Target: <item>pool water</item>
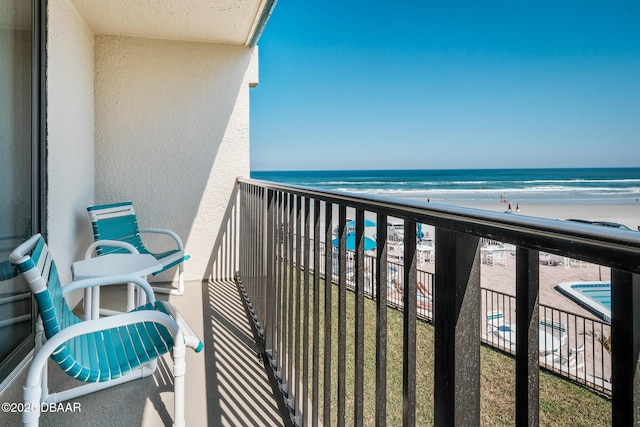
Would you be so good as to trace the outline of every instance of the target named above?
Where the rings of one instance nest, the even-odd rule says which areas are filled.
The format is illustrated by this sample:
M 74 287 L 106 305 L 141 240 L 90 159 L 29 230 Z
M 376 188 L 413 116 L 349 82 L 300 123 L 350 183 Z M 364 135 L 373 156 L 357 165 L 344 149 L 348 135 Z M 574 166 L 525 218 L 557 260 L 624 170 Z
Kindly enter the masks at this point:
M 610 309 L 611 309 L 611 288 L 609 283 L 604 284 L 576 284 L 572 285 L 573 289 L 592 299 Z
M 565 282 L 558 285 L 556 289 L 564 295 L 602 319 L 610 322 L 611 318 L 611 286 L 610 282 Z

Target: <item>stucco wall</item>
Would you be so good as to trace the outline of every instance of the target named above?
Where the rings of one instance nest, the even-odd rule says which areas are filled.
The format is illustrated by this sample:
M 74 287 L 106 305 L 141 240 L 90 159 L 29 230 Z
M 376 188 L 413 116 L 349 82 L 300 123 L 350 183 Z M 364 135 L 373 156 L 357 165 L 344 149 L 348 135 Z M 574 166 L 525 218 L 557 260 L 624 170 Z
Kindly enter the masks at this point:
M 257 82 L 257 49 L 199 43 L 112 36 L 97 36 L 95 40 L 95 156 L 96 177 L 95 198 L 96 204 L 127 200 L 133 200 L 141 227 L 168 228 L 179 234 L 192 258 L 185 266 L 185 280 L 201 280 L 210 276 L 217 246 L 221 245 L 220 231 L 224 229 L 234 201 L 234 181 L 237 176 L 249 176 L 249 87 Z M 148 239 L 153 249 L 162 248 L 164 241 Z M 157 280 L 173 280 L 172 272 L 158 276 Z
M 47 219 L 49 243 L 59 268 L 61 278 L 65 283 L 71 279 L 70 266 L 72 262 L 81 258 L 92 237 L 85 225 L 87 220 L 86 206 L 92 203 L 94 196 L 94 154 L 93 65 L 94 41 L 92 32 L 69 0 L 48 0 L 47 79 L 47 111 L 48 215 Z

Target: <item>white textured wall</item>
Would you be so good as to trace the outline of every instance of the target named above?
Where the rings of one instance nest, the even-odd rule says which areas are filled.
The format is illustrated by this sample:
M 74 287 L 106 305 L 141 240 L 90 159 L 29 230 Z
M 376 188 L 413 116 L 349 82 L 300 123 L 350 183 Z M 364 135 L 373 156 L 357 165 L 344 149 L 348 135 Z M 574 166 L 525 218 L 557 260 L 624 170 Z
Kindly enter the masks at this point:
M 87 219 L 86 206 L 93 202 L 94 194 L 94 112 L 93 59 L 94 47 L 93 34 L 69 0 L 48 0 L 48 7 L 47 75 L 48 207 L 47 221 L 50 246 L 57 262 L 63 282 L 71 280 L 70 267 L 72 262 L 82 257 L 85 249 L 92 240 L 92 236 L 85 226 Z
M 221 241 L 221 233 L 233 202 L 235 177 L 249 175 L 249 87 L 257 82 L 257 50 L 243 47 L 113 36 L 97 36 L 95 42 L 96 204 L 127 200 L 134 202 L 141 227 L 168 228 L 179 234 L 192 258 L 186 263 L 185 276 L 186 280 L 201 280 L 212 275 L 211 267 Z M 172 280 L 174 274 L 163 274 L 158 280 Z M 151 245 L 157 250 L 163 244 L 155 239 Z

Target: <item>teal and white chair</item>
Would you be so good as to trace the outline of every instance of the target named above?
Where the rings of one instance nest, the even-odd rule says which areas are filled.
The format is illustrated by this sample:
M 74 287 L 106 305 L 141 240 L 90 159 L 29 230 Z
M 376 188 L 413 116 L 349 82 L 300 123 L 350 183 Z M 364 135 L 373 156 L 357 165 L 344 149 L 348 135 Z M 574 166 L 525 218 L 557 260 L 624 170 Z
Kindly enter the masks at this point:
M 55 263 L 42 236 L 36 234 L 15 249 L 10 255 L 9 260 L 15 264 L 28 283 L 36 300 L 39 314 L 34 358 L 28 371 L 24 391 L 24 406 L 35 410 L 23 413 L 23 425 L 38 425 L 41 405 L 64 401 L 150 375 L 156 370 L 157 358 L 172 351 L 174 366 L 174 426 L 184 426 L 185 346 L 193 348 L 197 352 L 202 351 L 203 345 L 176 310 L 168 303 L 155 301 L 154 293 L 149 284 L 140 277 L 128 275 L 104 277 L 73 282 L 62 287 Z M 130 312 L 93 320 L 83 321 L 75 315 L 65 301 L 64 294 L 89 287 L 128 283 L 134 283 L 146 293 L 149 303 Z M 87 383 L 78 387 L 50 394 L 47 385 L 47 361 L 49 357 L 65 372 L 72 377 Z
M 175 266 L 178 268 L 179 278 L 178 288 L 169 289 L 158 287 L 152 287 L 156 292 L 174 295 L 182 295 L 184 291 L 184 262 L 190 258 L 189 254 L 185 252 L 183 244 L 179 236 L 171 230 L 150 228 L 144 229 L 139 229 L 132 201 L 92 206 L 87 208 L 91 220 L 95 242 L 87 249 L 87 254 L 91 254 L 95 250 L 98 255 L 103 255 L 111 253 L 130 253 L 152 254 L 162 265 L 162 269 L 152 274 L 159 274 Z M 143 233 L 165 234 L 171 237 L 175 243 L 175 247 L 167 251 L 159 253 L 152 253 L 144 245 L 141 237 Z

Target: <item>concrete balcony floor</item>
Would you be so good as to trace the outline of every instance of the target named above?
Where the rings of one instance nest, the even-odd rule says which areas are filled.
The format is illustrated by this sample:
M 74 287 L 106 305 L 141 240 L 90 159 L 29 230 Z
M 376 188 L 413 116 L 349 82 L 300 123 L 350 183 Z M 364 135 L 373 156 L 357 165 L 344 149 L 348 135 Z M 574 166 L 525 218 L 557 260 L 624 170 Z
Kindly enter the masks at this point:
M 187 282 L 184 296 L 168 298 L 185 317 L 194 330 L 203 338 L 205 349 L 199 355 L 187 348 L 186 399 L 186 422 L 188 426 L 226 426 L 253 425 L 276 426 L 285 424 L 282 414 L 284 409 L 276 397 L 278 392 L 269 378 L 262 363 L 255 340 L 236 285 L 233 281 Z M 40 426 L 171 426 L 173 422 L 173 389 L 171 356 L 166 355 L 159 363 L 156 371 L 152 376 L 72 400 L 80 404 L 80 412 L 43 413 L 40 419 Z M 22 388 L 27 373 L 25 368 L 0 396 L 1 402 L 22 402 Z M 58 391 L 74 383 L 55 366 L 49 365 L 50 392 Z M 115 302 L 124 296 L 124 288 L 101 292 L 102 307 L 117 308 Z M 2 412 L 0 416 L 0 425 L 21 425 L 20 414 Z M 167 299 L 162 294 L 157 299 Z

